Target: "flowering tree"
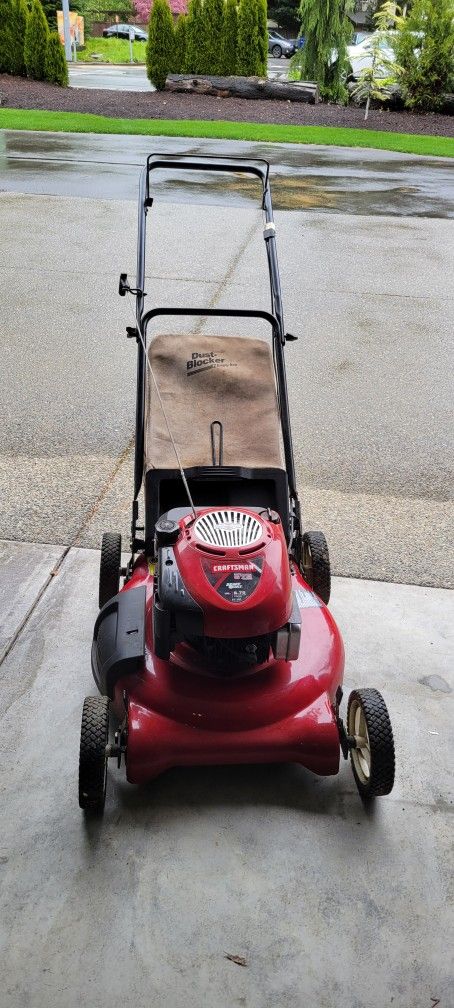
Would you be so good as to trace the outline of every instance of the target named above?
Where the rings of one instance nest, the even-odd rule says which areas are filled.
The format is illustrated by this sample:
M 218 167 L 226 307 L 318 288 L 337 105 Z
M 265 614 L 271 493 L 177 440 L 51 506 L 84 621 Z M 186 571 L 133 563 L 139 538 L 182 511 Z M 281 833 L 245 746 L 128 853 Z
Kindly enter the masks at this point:
M 133 5 L 137 15 L 144 23 L 148 22 L 153 0 L 133 0 Z M 188 3 L 188 0 L 170 0 L 169 6 L 173 15 L 187 14 Z

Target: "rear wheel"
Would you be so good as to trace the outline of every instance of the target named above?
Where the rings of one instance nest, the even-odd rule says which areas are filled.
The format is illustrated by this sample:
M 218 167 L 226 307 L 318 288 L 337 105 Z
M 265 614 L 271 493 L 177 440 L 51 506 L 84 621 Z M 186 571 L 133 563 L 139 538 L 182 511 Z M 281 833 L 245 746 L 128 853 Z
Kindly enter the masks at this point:
M 351 751 L 352 770 L 360 795 L 366 799 L 389 794 L 393 788 L 395 772 L 395 758 L 393 734 L 388 711 L 382 695 L 375 689 L 354 690 L 349 697 L 347 713 L 347 733 L 355 739 L 356 745 Z
M 108 532 L 104 534 L 102 540 L 100 564 L 99 589 L 99 607 L 101 608 L 114 596 L 118 593 L 120 584 L 121 554 L 121 534 Z
M 316 531 L 305 532 L 302 538 L 302 572 L 305 580 L 326 605 L 329 601 L 331 584 L 330 566 L 327 542 L 322 532 Z
M 282 50 L 280 46 L 276 45 L 271 50 L 273 57 L 278 58 L 282 57 Z
M 107 760 L 106 747 L 108 743 L 109 729 L 109 700 L 105 697 L 87 697 L 84 701 L 82 716 L 80 744 L 79 773 L 79 805 L 83 810 L 102 811 L 105 803 L 107 772 Z

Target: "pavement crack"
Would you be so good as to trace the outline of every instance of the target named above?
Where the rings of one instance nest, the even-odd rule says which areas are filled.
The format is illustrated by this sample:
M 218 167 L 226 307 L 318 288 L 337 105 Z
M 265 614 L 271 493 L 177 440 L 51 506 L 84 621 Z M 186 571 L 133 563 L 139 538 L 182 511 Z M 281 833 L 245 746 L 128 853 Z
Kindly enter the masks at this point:
M 58 573 L 71 547 L 72 546 L 68 545 L 62 549 L 61 555 L 41 587 L 29 609 L 16 629 L 11 639 L 3 651 L 0 657 L 0 667 L 12 650 L 36 609 L 56 574 Z
M 136 435 L 132 435 L 123 451 L 118 457 L 115 465 L 109 476 L 97 497 L 87 512 L 79 528 L 75 533 L 70 543 L 69 548 L 77 547 L 81 537 L 88 524 L 96 513 L 112 485 L 118 473 L 133 447 Z
M 62 548 L 62 554 L 50 572 L 47 578 L 41 587 L 29 609 L 15 631 L 0 657 L 0 667 L 8 656 L 21 636 L 53 580 L 60 570 L 70 550 L 76 547 L 85 528 L 98 509 L 113 483 L 117 474 L 128 455 L 134 443 L 133 435 L 118 458 L 113 469 L 97 497 L 85 516 L 80 526 L 67 546 Z M 29 682 L 24 691 L 29 688 Z
M 218 303 L 230 281 L 232 276 L 249 244 L 257 231 L 261 228 L 261 219 L 254 222 L 247 232 L 237 251 L 233 257 L 223 277 L 208 303 L 207 308 L 214 308 Z M 202 319 L 195 327 L 192 332 L 197 336 L 201 335 L 203 328 L 206 323 L 206 319 Z

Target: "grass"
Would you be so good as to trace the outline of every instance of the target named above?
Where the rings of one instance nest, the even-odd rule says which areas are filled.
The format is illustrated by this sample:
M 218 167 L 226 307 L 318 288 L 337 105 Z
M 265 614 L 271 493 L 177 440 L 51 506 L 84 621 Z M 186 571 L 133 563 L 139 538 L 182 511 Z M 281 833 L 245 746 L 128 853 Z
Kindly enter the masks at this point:
M 125 39 L 114 39 L 102 38 L 88 38 L 85 42 L 85 48 L 77 52 L 77 61 L 88 62 L 93 62 L 97 64 L 107 63 L 114 64 L 123 64 L 130 63 L 130 54 L 129 41 Z M 132 42 L 134 64 L 135 63 L 145 64 L 145 58 L 146 44 L 143 42 Z M 93 59 L 94 54 L 101 55 L 101 59 Z
M 128 134 L 198 138 L 207 138 L 284 143 L 317 144 L 380 149 L 431 156 L 454 157 L 454 138 L 324 126 L 295 126 L 218 121 L 147 119 L 119 119 L 84 113 L 16 109 L 0 108 L 0 128 L 16 130 L 60 131 L 79 133 Z

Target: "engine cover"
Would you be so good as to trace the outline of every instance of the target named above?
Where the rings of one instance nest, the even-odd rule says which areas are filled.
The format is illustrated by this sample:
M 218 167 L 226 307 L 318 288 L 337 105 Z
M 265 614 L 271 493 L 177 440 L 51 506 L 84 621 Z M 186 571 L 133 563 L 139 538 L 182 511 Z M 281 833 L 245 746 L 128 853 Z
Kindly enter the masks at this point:
M 292 609 L 292 595 L 290 569 L 286 541 L 278 514 L 265 511 L 261 513 L 243 508 L 218 508 L 200 512 L 195 522 L 191 517 L 181 520 L 181 534 L 174 546 L 175 557 L 180 574 L 192 597 L 204 612 L 204 634 L 211 637 L 238 638 L 261 636 L 275 631 L 289 620 Z

